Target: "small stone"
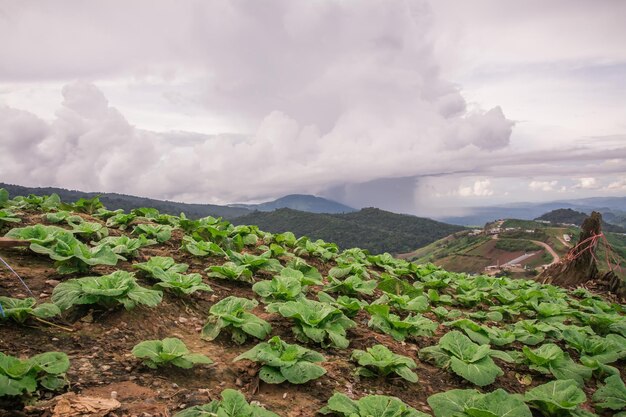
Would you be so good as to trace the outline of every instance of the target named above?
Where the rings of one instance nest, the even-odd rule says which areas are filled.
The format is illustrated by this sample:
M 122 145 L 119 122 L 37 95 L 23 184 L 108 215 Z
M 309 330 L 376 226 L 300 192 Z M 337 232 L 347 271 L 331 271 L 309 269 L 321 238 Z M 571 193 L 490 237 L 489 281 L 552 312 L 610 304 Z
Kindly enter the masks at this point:
M 110 398 L 114 400 L 117 399 L 118 394 L 117 391 L 111 391 L 110 396 Z
M 89 323 L 93 323 L 94 319 L 91 310 L 87 315 L 82 318 L 81 319 L 82 322 Z
M 52 279 L 44 281 L 46 284 L 51 286 L 55 286 L 61 283 L 60 282 L 60 281 Z
M 237 378 L 235 382 L 235 385 L 239 387 L 242 387 L 243 385 L 243 383 L 241 379 L 239 378 Z
M 39 297 L 39 298 L 44 299 L 49 297 L 50 295 L 46 293 L 41 293 Z
M 125 371 L 130 372 L 132 371 L 132 367 L 131 366 L 127 366 L 126 368 L 125 366 Z
M 107 371 L 112 368 L 111 367 L 110 365 L 103 365 L 99 368 L 103 371 Z
M 179 385 L 176 383 L 172 383 L 172 388 L 179 388 Z
M 179 405 L 179 409 L 182 409 L 186 408 L 187 405 L 184 403 L 183 403 Z
M 283 393 L 282 399 L 283 398 L 284 400 L 287 396 L 287 392 Z
M 59 341 L 59 338 L 55 337 L 51 338 L 51 341 Z
M 178 320 L 180 323 L 184 323 L 188 322 L 188 319 L 184 317 L 179 317 Z

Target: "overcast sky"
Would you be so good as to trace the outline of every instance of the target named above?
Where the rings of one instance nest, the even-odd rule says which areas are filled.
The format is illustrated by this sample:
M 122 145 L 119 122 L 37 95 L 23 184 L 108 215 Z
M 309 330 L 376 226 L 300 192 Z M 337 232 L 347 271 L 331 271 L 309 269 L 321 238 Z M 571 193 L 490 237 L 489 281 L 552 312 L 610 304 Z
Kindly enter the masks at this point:
M 31 186 L 57 186 L 88 191 L 107 191 L 188 202 L 224 203 L 267 200 L 291 193 L 310 193 L 330 197 L 355 207 L 372 206 L 421 215 L 458 214 L 463 207 L 518 201 L 536 201 L 626 194 L 626 0 L 472 0 L 396 0 L 138 1 L 0 1 L 0 181 Z

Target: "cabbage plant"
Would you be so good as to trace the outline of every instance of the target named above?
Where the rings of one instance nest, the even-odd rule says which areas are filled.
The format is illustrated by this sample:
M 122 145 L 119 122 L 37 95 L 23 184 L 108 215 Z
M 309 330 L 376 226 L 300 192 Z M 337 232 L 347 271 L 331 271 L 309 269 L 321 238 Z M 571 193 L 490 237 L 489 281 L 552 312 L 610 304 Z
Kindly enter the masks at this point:
M 322 414 L 329 414 L 346 417 L 430 417 L 426 414 L 416 410 L 395 397 L 380 395 L 367 395 L 357 400 L 353 400 L 343 394 L 336 392 L 328 401 L 326 406 L 318 411 Z
M 63 274 L 67 274 L 79 272 L 87 272 L 90 266 L 99 265 L 108 265 L 113 266 L 117 264 L 118 260 L 117 256 L 109 247 L 101 246 L 92 248 L 77 240 L 72 233 L 64 229 L 54 226 L 35 225 L 27 227 L 10 230 L 6 236 L 21 239 L 27 240 L 31 243 L 29 248 L 34 252 L 47 255 L 55 261 L 55 265 L 59 273 Z
M 426 361 L 434 363 L 437 366 L 445 369 L 450 368 L 454 373 L 480 387 L 492 384 L 496 379 L 496 377 L 503 375 L 503 371 L 494 362 L 492 357 L 496 357 L 510 362 L 512 358 L 504 352 L 496 351 L 492 350 L 489 345 L 479 345 L 472 342 L 467 336 L 460 332 L 455 330 L 447 333 L 440 339 L 438 345 L 428 347 L 424 348 L 419 351 L 419 358 Z
M 146 262 L 133 264 L 133 268 L 138 269 L 146 273 L 156 279 L 160 279 L 167 273 L 181 273 L 186 272 L 189 267 L 189 265 L 185 263 L 176 263 L 172 257 L 152 256 Z
M 549 382 L 531 389 L 524 394 L 525 401 L 533 408 L 538 410 L 543 416 L 548 417 L 575 416 L 574 412 L 578 410 L 578 406 L 586 401 L 586 396 L 583 390 L 579 388 L 576 380 L 558 380 Z
M 190 236 L 184 236 L 183 239 L 181 248 L 193 255 L 202 257 L 207 256 L 214 256 L 223 257 L 227 255 L 222 248 L 217 244 L 213 242 L 202 240 L 197 240 Z
M 62 389 L 68 382 L 65 374 L 69 368 L 70 364 L 68 357 L 65 353 L 59 352 L 48 352 L 36 355 L 28 359 L 21 359 L 0 353 L 0 398 L 4 396 L 13 396 L 22 397 L 28 394 L 32 394 L 40 388 L 44 388 L 48 390 L 55 391 Z
M 256 404 L 252 404 L 247 402 L 243 394 L 238 391 L 231 389 L 224 389 L 221 394 L 221 400 L 214 400 L 207 404 L 194 406 L 188 408 L 175 414 L 174 417 L 266 417 L 279 417 L 278 415 Z
M 306 285 L 307 281 L 302 272 L 288 268 L 283 268 L 279 274 L 274 276 L 271 280 L 259 281 L 253 285 L 252 290 L 265 300 L 282 301 L 286 301 L 295 300 L 303 297 L 306 290 Z
M 139 224 L 134 227 L 132 233 L 136 235 L 145 235 L 149 239 L 155 239 L 158 243 L 162 243 L 167 241 L 171 239 L 171 234 L 173 229 L 172 226 L 159 224 L 149 224 Z
M 391 313 L 388 305 L 371 305 L 364 308 L 370 313 L 371 317 L 368 323 L 368 326 L 391 336 L 398 341 L 403 341 L 409 337 L 424 336 L 432 336 L 439 325 L 437 323 L 425 317 L 418 314 L 414 315 L 409 315 L 403 319 L 396 315 Z
M 427 400 L 434 413 L 435 417 L 500 417 L 504 416 L 509 417 L 532 417 L 531 410 L 518 395 L 508 393 L 502 389 L 498 389 L 492 392 L 484 394 L 472 389 L 455 389 L 431 395 Z
M 159 281 L 154 286 L 161 289 L 167 289 L 180 296 L 185 295 L 189 295 L 197 291 L 213 292 L 210 286 L 204 283 L 201 275 L 197 273 L 185 274 L 167 271 L 158 277 Z
M 604 384 L 594 393 L 592 397 L 596 407 L 605 410 L 609 409 L 612 410 L 621 410 L 626 411 L 626 387 L 619 374 L 617 375 L 612 375 L 605 379 Z
M 546 374 L 552 374 L 558 379 L 574 379 L 582 388 L 585 380 L 591 378 L 592 374 L 592 369 L 574 362 L 567 353 L 563 351 L 560 347 L 552 343 L 546 343 L 535 349 L 531 349 L 525 346 L 521 349 L 525 358 L 524 362 L 528 364 L 531 369 Z
M 134 346 L 131 352 L 134 356 L 142 360 L 145 365 L 153 369 L 169 364 L 186 369 L 192 368 L 196 364 L 211 364 L 214 362 L 205 355 L 190 352 L 184 342 L 177 338 L 166 338 L 161 340 L 149 340 L 143 341 Z
M 355 361 L 360 365 L 356 371 L 357 374 L 365 377 L 382 376 L 387 376 L 394 373 L 406 380 L 410 382 L 418 382 L 418 376 L 411 370 L 416 368 L 416 363 L 410 358 L 402 355 L 396 354 L 383 345 L 378 344 L 364 350 L 354 350 L 351 357 Z
M 274 336 L 267 342 L 263 342 L 258 344 L 253 348 L 236 357 L 233 361 L 237 361 L 245 359 L 256 362 L 261 364 L 262 366 L 259 372 L 259 378 L 264 381 L 271 384 L 277 384 L 286 381 L 293 384 L 302 384 L 320 377 L 327 372 L 323 367 L 316 364 L 325 360 L 324 356 L 314 351 L 295 344 L 289 344 L 281 340 L 279 336 Z
M 22 323 L 31 316 L 37 318 L 49 318 L 59 315 L 61 312 L 57 305 L 50 303 L 44 303 L 37 305 L 35 298 L 30 298 L 20 299 L 0 296 L 0 305 L 5 315 L 0 315 L 0 320 L 12 319 L 18 323 Z
M 297 301 L 290 301 L 283 303 L 276 303 L 268 305 L 266 309 L 269 312 L 273 312 L 278 313 L 284 317 L 292 319 L 295 325 L 291 328 L 297 339 L 302 342 L 308 342 L 312 341 L 320 344 L 324 347 L 331 346 L 343 349 L 348 348 L 349 342 L 346 336 L 346 330 L 356 326 L 356 323 L 346 317 L 341 310 L 328 304 L 322 303 L 304 298 Z
M 368 304 L 366 301 L 351 297 L 343 295 L 338 296 L 336 299 L 322 291 L 317 292 L 317 297 L 319 301 L 330 305 L 339 309 L 349 318 L 353 318 L 357 313 L 365 308 Z
M 107 236 L 108 236 L 108 228 L 100 223 L 94 222 L 87 222 L 83 221 L 77 222 L 68 221 L 68 223 L 72 228 L 71 232 L 75 235 L 77 235 L 85 239 L 98 241 Z
M 245 342 L 248 335 L 263 340 L 271 333 L 271 327 L 269 323 L 253 314 L 249 311 L 258 306 L 258 301 L 233 296 L 229 296 L 220 301 L 212 306 L 209 311 L 209 317 L 201 332 L 201 337 L 206 340 L 213 340 L 218 337 L 223 329 L 227 329 L 231 331 L 232 339 L 235 343 L 241 344 Z
M 22 221 L 21 220 L 12 210 L 8 209 L 0 209 L 0 225 L 1 227 L 3 223 L 19 223 Z
M 136 258 L 139 254 L 139 249 L 148 246 L 157 244 L 156 240 L 148 239 L 142 235 L 137 238 L 133 238 L 123 235 L 121 236 L 108 236 L 97 242 L 91 242 L 95 247 L 108 246 L 114 254 L 115 253 L 122 260 L 126 260 L 129 258 Z
M 248 253 L 240 253 L 231 251 L 227 251 L 227 255 L 229 260 L 238 266 L 244 266 L 254 273 L 255 271 L 264 270 L 271 272 L 279 272 L 282 268 L 282 266 L 278 260 L 271 257 L 271 252 L 267 251 L 260 255 L 255 255 Z
M 241 281 L 250 283 L 254 283 L 253 273 L 252 272 L 247 265 L 237 265 L 232 262 L 226 262 L 220 266 L 211 266 L 205 270 L 207 271 L 209 277 L 218 278 L 233 281 Z
M 121 303 L 128 311 L 140 304 L 153 307 L 159 304 L 162 298 L 162 292 L 138 286 L 133 274 L 125 271 L 117 271 L 108 275 L 87 277 L 69 280 L 62 282 L 55 287 L 52 294 L 52 300 L 61 310 L 65 310 L 75 305 L 98 304 L 109 308 Z

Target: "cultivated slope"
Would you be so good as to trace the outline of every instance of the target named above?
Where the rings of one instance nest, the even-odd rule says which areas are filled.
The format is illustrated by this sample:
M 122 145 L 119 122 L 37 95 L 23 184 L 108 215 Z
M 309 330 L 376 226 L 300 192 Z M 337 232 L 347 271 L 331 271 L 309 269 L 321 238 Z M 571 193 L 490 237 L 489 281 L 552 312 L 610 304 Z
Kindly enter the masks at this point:
M 0 321 L 0 352 L 23 359 L 54 350 L 69 355 L 68 386 L 45 389 L 55 378 L 32 382 L 40 388 L 29 397 L 53 400 L 23 410 L 27 416 L 49 415 L 65 389 L 82 397 L 116 398 L 120 405 L 110 416 L 167 416 L 217 399 L 228 389 L 238 390 L 250 401 L 276 413 L 216 414 L 227 416 L 312 416 L 331 399 L 332 415 L 353 417 L 502 416 L 538 417 L 542 415 L 575 416 L 614 416 L 625 404 L 626 319 L 623 306 L 582 289 L 573 292 L 528 281 L 449 273 L 430 265 L 419 266 L 387 256 L 373 256 L 359 249 L 341 252 L 332 244 L 261 232 L 254 227 L 237 227 L 210 219 L 193 221 L 144 209 L 127 215 L 97 208 L 96 202 L 83 202 L 67 207 L 46 199 L 8 199 L 0 193 L 0 234 L 14 226 L 19 227 L 8 234 L 29 239 L 31 247 L 2 249 L 1 255 L 24 279 L 40 307 L 51 300 L 64 311 L 37 321 L 37 313 L 23 310 L 18 317 L 8 298 L 0 298 L 6 315 L 21 319 Z M 304 384 L 263 382 L 280 379 L 276 369 L 292 366 L 294 350 L 273 362 L 274 371 L 249 360 L 232 361 L 261 341 L 250 335 L 273 336 L 322 354 L 323 375 L 310 364 L 279 371 L 293 380 L 317 376 Z M 146 339 L 180 338 L 192 352 L 209 356 L 215 363 L 184 370 L 170 365 L 153 370 L 131 354 L 134 346 Z M 9 394 L 11 389 L 30 391 L 27 385 L 15 389 L 25 370 L 0 360 L 0 415 L 15 416 L 23 398 Z M 230 296 L 247 298 L 255 318 L 233 311 L 223 318 L 235 324 L 256 323 L 234 333 L 228 327 L 215 334 L 218 313 L 216 306 Z M 140 247 L 114 246 L 128 260 L 106 257 L 103 235 L 157 240 L 161 243 L 141 240 Z M 136 273 L 133 290 L 143 294 L 132 299 L 149 305 L 115 304 L 131 291 L 118 280 L 99 287 L 109 274 Z M 0 269 L 0 295 L 23 299 L 29 294 L 9 272 Z M 379 372 L 359 351 L 381 344 L 404 359 L 387 355 Z M 190 274 L 199 274 L 200 280 L 214 291 L 175 292 L 164 284 L 178 282 L 178 289 Z M 406 407 L 378 395 L 397 397 L 412 409 L 391 414 L 383 412 Z M 161 267 L 140 273 L 137 264 L 158 263 Z M 81 251 L 59 256 L 66 246 L 82 247 Z M 47 364 L 49 372 L 66 372 L 62 366 Z M 177 264 L 168 266 L 156 256 L 169 257 Z M 76 277 L 95 276 L 77 287 Z M 183 416 L 208 416 L 190 411 Z M 359 406 L 339 394 L 361 401 Z M 306 354 L 316 362 L 320 355 Z

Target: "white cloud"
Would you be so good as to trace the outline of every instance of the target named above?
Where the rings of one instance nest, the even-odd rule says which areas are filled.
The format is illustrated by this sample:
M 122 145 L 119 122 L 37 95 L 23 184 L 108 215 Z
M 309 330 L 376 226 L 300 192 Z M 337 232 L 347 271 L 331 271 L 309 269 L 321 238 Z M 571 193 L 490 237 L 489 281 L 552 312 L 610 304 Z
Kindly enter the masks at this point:
M 593 177 L 584 177 L 578 179 L 578 183 L 574 186 L 574 188 L 587 189 L 594 189 L 599 188 L 599 185 L 597 179 Z
M 608 184 L 605 188 L 610 191 L 626 191 L 626 177 L 622 178 Z
M 407 178 L 406 183 L 415 184 L 417 175 L 449 180 L 443 188 L 433 187 L 431 195 L 498 198 L 512 187 L 496 182 L 495 178 L 520 182 L 511 195 L 522 199 L 530 189 L 527 178 L 575 178 L 582 175 L 599 179 L 626 172 L 626 143 L 611 123 L 600 122 L 612 136 L 605 144 L 596 138 L 575 144 L 576 133 L 540 126 L 524 130 L 528 122 L 518 116 L 541 113 L 558 125 L 562 114 L 548 113 L 536 100 L 543 84 L 499 75 L 515 88 L 508 102 L 494 76 L 501 64 L 518 65 L 527 58 L 535 65 L 555 55 L 554 45 L 567 44 L 558 60 L 604 58 L 614 53 L 617 61 L 623 58 L 622 39 L 595 32 L 592 41 L 580 32 L 562 30 L 547 45 L 532 36 L 525 38 L 529 26 L 547 8 L 539 2 L 513 6 L 516 12 L 500 16 L 501 2 L 480 2 L 479 6 L 411 0 L 318 1 L 270 0 L 263 3 L 191 0 L 184 3 L 138 0 L 124 3 L 123 9 L 110 2 L 0 3 L 0 100 L 7 105 L 0 105 L 0 180 L 30 185 L 52 185 L 89 190 L 124 192 L 155 197 L 203 202 L 219 202 L 276 197 L 289 192 L 315 192 L 384 180 L 379 189 Z M 576 20 L 590 10 L 592 27 L 624 28 L 612 21 L 605 25 L 598 16 L 613 15 L 604 7 L 578 5 L 574 7 L 548 7 L 538 25 L 538 39 L 553 30 L 549 19 L 556 19 L 558 28 L 579 27 Z M 480 22 L 452 48 L 442 48 L 442 19 L 448 28 L 465 13 Z M 594 97 L 593 108 L 623 125 L 621 100 L 607 111 L 604 97 Z M 441 73 L 460 50 L 465 74 L 450 80 Z M 466 80 L 492 87 L 490 95 L 472 95 L 467 89 Z M 561 101 L 541 100 L 579 120 L 587 120 Z M 538 189 L 557 188 L 550 181 L 536 180 Z M 562 90 L 580 92 L 568 79 Z M 524 55 L 509 46 L 511 42 L 523 47 Z M 512 25 L 514 36 L 499 29 Z M 605 89 L 620 93 L 609 81 Z M 585 92 L 578 100 L 587 103 L 590 99 Z M 518 112 L 525 105 L 536 113 Z M 398 202 L 411 186 L 405 184 Z
M 487 179 L 483 180 L 476 180 L 472 186 L 460 186 L 458 190 L 458 195 L 462 197 L 481 197 L 492 196 L 494 193 L 493 189 L 491 189 L 491 181 Z
M 554 180 L 552 181 L 538 181 L 534 180 L 530 182 L 528 186 L 530 190 L 535 191 L 546 191 L 544 192 L 552 191 L 554 190 L 558 183 L 559 182 Z

